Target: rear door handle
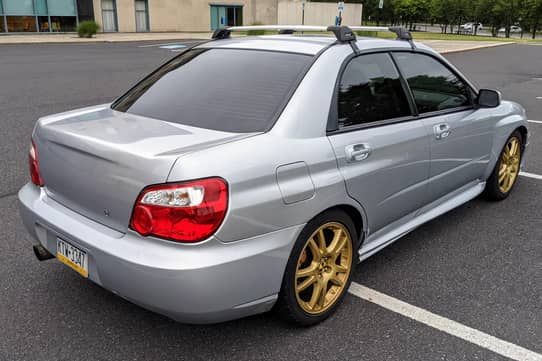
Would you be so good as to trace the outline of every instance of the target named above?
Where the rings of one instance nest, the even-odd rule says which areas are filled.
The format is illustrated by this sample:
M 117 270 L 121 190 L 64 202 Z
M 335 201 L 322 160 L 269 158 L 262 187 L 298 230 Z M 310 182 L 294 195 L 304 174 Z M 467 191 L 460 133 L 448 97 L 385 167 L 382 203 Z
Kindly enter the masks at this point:
M 448 123 L 441 123 L 434 126 L 434 131 L 436 139 L 439 140 L 446 138 L 451 135 L 451 129 Z
M 355 162 L 362 161 L 368 158 L 372 152 L 371 147 L 366 143 L 357 144 L 346 146 L 345 150 L 347 162 Z

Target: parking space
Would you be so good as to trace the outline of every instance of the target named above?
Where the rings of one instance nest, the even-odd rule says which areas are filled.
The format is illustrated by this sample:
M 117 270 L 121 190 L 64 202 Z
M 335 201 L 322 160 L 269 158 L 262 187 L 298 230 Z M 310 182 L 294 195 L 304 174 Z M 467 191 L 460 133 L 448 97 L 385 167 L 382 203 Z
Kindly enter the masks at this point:
M 271 360 L 507 360 L 499 354 L 379 306 L 349 294 L 336 316 L 309 330 L 292 327 L 268 314 L 212 326 L 187 326 L 144 310 L 85 280 L 58 262 L 37 262 L 31 250 L 32 242 L 18 218 L 15 192 L 27 181 L 26 152 L 33 123 L 40 116 L 87 105 L 109 102 L 142 76 L 173 55 L 170 43 L 0 46 L 0 125 L 0 216 L 2 227 L 0 244 L 0 360 L 145 360 L 149 359 L 240 360 L 266 359 Z M 529 350 L 542 359 L 542 245 L 541 228 L 542 180 L 522 176 L 511 197 L 505 202 L 497 203 L 475 200 L 423 226 L 358 266 L 354 275 L 355 282 L 436 314 Z M 496 48 L 448 55 L 449 59 L 482 87 L 502 89 L 504 98 L 517 101 L 526 106 L 530 119 L 542 121 L 542 91 L 541 46 L 512 45 Z M 525 172 L 542 175 L 542 124 L 531 123 L 531 150 L 524 167 Z

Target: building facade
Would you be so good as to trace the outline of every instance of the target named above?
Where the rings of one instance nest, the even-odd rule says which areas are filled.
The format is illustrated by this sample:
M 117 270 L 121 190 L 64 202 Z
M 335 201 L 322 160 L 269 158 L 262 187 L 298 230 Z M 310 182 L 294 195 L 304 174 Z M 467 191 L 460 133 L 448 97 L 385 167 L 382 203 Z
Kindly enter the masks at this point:
M 208 32 L 219 27 L 248 24 L 258 21 L 264 23 L 276 23 L 277 19 L 278 0 L 220 0 L 216 1 L 198 0 L 93 0 L 94 6 L 95 19 L 104 32 L 118 31 L 123 32 L 151 31 L 160 32 L 176 31 L 191 32 Z
M 95 20 L 104 32 L 208 32 L 224 26 L 249 25 L 257 22 L 264 24 L 300 24 L 304 18 L 305 24 L 318 25 L 328 25 L 334 23 L 337 12 L 337 3 L 307 3 L 303 5 L 301 0 L 0 0 L 0 33 L 49 32 L 73 32 L 79 22 L 85 20 Z M 346 4 L 343 16 L 344 24 L 353 25 L 361 24 L 361 4 Z
M 93 5 L 92 0 L 0 0 L 0 33 L 51 32 L 68 32 L 75 31 L 77 24 L 81 21 L 94 19 Z

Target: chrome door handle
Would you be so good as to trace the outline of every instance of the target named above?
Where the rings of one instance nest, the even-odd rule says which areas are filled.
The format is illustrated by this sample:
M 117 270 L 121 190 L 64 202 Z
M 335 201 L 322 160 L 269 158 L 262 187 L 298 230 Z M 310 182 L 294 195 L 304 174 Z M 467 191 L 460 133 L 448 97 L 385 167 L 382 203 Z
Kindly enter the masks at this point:
M 345 148 L 346 158 L 347 162 L 353 162 L 362 161 L 368 158 L 372 151 L 371 147 L 366 143 L 350 145 Z
M 450 126 L 446 123 L 442 123 L 434 126 L 434 131 L 436 139 L 439 140 L 446 138 L 451 135 L 451 130 Z

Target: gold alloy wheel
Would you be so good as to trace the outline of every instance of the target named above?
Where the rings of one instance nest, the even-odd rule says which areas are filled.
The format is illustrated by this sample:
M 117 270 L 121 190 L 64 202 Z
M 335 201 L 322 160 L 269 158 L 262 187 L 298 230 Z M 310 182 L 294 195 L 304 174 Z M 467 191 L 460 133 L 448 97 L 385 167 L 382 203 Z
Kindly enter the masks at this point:
M 323 225 L 316 230 L 307 241 L 297 263 L 295 275 L 295 291 L 298 304 L 306 312 L 310 314 L 320 314 L 326 311 L 335 303 L 344 290 L 352 268 L 352 243 L 350 235 L 346 227 L 338 222 L 331 222 Z
M 510 191 L 519 173 L 521 154 L 521 148 L 519 139 L 515 136 L 510 138 L 503 150 L 499 167 L 498 179 L 499 189 L 502 193 L 506 193 Z

